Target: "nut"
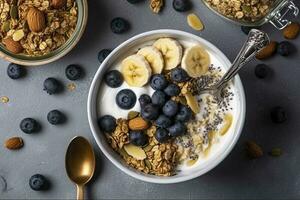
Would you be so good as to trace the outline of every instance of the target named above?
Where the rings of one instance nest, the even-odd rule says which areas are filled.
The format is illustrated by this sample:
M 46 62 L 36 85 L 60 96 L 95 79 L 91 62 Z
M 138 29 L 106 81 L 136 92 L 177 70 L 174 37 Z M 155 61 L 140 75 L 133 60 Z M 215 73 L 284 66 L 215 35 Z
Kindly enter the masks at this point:
M 4 45 L 5 45 L 8 50 L 15 54 L 21 53 L 23 51 L 23 47 L 22 46 L 19 42 L 15 41 L 11 38 L 4 38 L 6 39 L 2 39 L 4 40 L 2 41 Z
M 253 159 L 258 158 L 262 156 L 263 156 L 263 151 L 261 147 L 256 143 L 253 141 L 247 141 L 246 144 L 246 150 L 249 157 Z
M 265 59 L 270 57 L 275 53 L 277 46 L 277 42 L 275 41 L 271 41 L 270 44 L 269 44 L 256 54 L 256 58 L 259 59 Z
M 159 13 L 162 7 L 163 7 L 164 1 L 162 0 L 151 0 L 150 3 L 150 9 L 155 13 Z
M 30 8 L 27 14 L 27 21 L 29 28 L 32 32 L 41 32 L 46 26 L 44 13 L 38 9 L 33 7 L 31 8 Z
M 12 150 L 21 149 L 19 148 L 23 147 L 23 139 L 19 137 L 12 137 L 5 141 L 5 147 Z
M 144 120 L 144 119 L 140 117 L 136 117 L 136 118 L 130 120 L 128 126 L 129 124 L 129 128 L 132 130 L 144 130 L 148 128 L 149 126 L 148 122 Z
M 67 0 L 52 0 L 51 3 L 52 7 L 57 9 L 61 8 L 65 6 L 67 2 Z
M 295 39 L 298 35 L 300 31 L 300 24 L 296 22 L 294 22 L 292 23 L 285 28 L 283 30 L 283 36 L 287 39 Z

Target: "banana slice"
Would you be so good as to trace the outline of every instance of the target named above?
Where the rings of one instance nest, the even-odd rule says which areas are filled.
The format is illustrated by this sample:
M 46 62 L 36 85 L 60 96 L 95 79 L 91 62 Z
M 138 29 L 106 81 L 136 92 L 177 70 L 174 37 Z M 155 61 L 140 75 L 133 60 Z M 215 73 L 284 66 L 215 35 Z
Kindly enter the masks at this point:
M 152 70 L 149 64 L 143 56 L 139 55 L 131 55 L 123 60 L 121 64 L 121 73 L 122 73 L 127 84 L 134 87 L 141 87 L 145 85 L 148 81 L 151 75 Z
M 225 135 L 231 126 L 233 120 L 233 116 L 229 113 L 225 115 L 224 118 L 224 123 L 219 132 L 221 136 Z
M 140 55 L 144 56 L 146 60 L 147 60 L 151 67 L 153 73 L 158 74 L 160 74 L 162 71 L 164 67 L 164 60 L 161 52 L 156 48 L 152 46 L 148 46 L 141 49 L 136 53 L 139 55 Z
M 199 45 L 195 45 L 187 49 L 186 50 L 181 63 L 182 68 L 186 70 L 189 76 L 196 78 L 206 73 L 208 70 L 210 63 L 210 57 L 208 53 L 203 47 Z
M 170 70 L 178 66 L 181 61 L 182 55 L 182 47 L 179 43 L 179 42 L 173 39 L 169 38 L 161 38 L 154 42 L 153 46 L 160 50 L 163 56 L 165 64 L 165 70 Z
M 196 114 L 200 112 L 200 108 L 197 100 L 195 96 L 193 96 L 188 90 L 184 95 L 186 99 L 187 103 L 187 104 L 191 109 L 195 114 L 196 112 Z
M 134 158 L 138 160 L 144 160 L 146 158 L 146 154 L 144 150 L 141 148 L 132 144 L 128 144 L 124 146 L 124 149 L 127 153 L 128 154 Z

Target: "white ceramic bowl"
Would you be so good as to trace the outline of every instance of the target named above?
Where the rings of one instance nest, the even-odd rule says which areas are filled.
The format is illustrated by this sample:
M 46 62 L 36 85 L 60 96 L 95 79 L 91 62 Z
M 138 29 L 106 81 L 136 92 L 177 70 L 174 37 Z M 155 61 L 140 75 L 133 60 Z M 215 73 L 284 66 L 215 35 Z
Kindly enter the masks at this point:
M 116 166 L 124 172 L 129 175 L 140 180 L 148 182 L 164 184 L 182 182 L 201 176 L 215 167 L 230 153 L 237 141 L 241 133 L 243 127 L 245 116 L 245 99 L 243 87 L 239 77 L 237 75 L 234 80 L 234 87 L 236 90 L 236 94 L 239 101 L 237 111 L 235 117 L 235 121 L 232 126 L 233 130 L 231 134 L 226 135 L 227 139 L 221 145 L 218 151 L 212 155 L 210 155 L 208 160 L 202 164 L 197 166 L 190 170 L 181 172 L 174 176 L 168 177 L 161 177 L 142 173 L 126 165 L 120 156 L 114 152 L 108 143 L 105 135 L 101 133 L 97 123 L 98 116 L 97 115 L 97 104 L 98 94 L 103 75 L 109 68 L 116 59 L 123 55 L 128 53 L 129 50 L 138 45 L 163 37 L 169 37 L 193 41 L 200 44 L 205 47 L 208 52 L 216 57 L 226 70 L 229 68 L 231 64 L 227 57 L 217 48 L 209 42 L 197 36 L 186 32 L 174 30 L 154 30 L 137 35 L 119 45 L 105 60 L 100 66 L 92 82 L 89 93 L 87 107 L 89 124 L 93 135 L 98 145 L 107 158 Z

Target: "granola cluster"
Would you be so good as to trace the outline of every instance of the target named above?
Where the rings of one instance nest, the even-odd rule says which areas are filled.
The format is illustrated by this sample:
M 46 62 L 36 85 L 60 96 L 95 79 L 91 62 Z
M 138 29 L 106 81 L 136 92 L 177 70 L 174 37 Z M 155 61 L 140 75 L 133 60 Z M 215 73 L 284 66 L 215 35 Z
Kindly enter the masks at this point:
M 60 8 L 54 8 L 49 0 L 0 0 L 0 20 L 1 28 L 0 35 L 1 43 L 5 45 L 9 51 L 8 43 L 4 44 L 6 39 L 10 39 L 11 41 L 9 45 L 17 46 L 19 45 L 21 49 L 18 53 L 24 54 L 28 56 L 39 56 L 47 54 L 62 46 L 73 34 L 77 23 L 78 10 L 75 0 L 66 0 L 66 4 Z M 30 8 L 35 8 L 42 12 L 45 17 L 45 22 L 46 26 L 41 32 L 34 32 L 29 29 L 27 15 Z M 38 20 L 35 25 L 39 25 Z
M 255 22 L 266 16 L 269 12 L 272 6 L 275 2 L 275 0 L 205 0 L 208 4 L 211 7 L 221 14 L 229 18 L 245 21 Z

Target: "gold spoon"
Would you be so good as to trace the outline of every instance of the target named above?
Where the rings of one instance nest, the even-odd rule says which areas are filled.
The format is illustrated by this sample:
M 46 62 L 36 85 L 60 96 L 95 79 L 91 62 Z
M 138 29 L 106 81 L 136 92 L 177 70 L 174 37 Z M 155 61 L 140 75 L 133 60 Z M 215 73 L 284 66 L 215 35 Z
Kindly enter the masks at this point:
M 65 165 L 68 176 L 76 185 L 77 189 L 77 200 L 82 199 L 84 199 L 84 185 L 88 183 L 92 177 L 94 173 L 95 165 L 95 157 L 93 149 L 91 145 L 85 138 L 80 136 L 75 136 L 71 141 L 68 147 L 65 158 Z

